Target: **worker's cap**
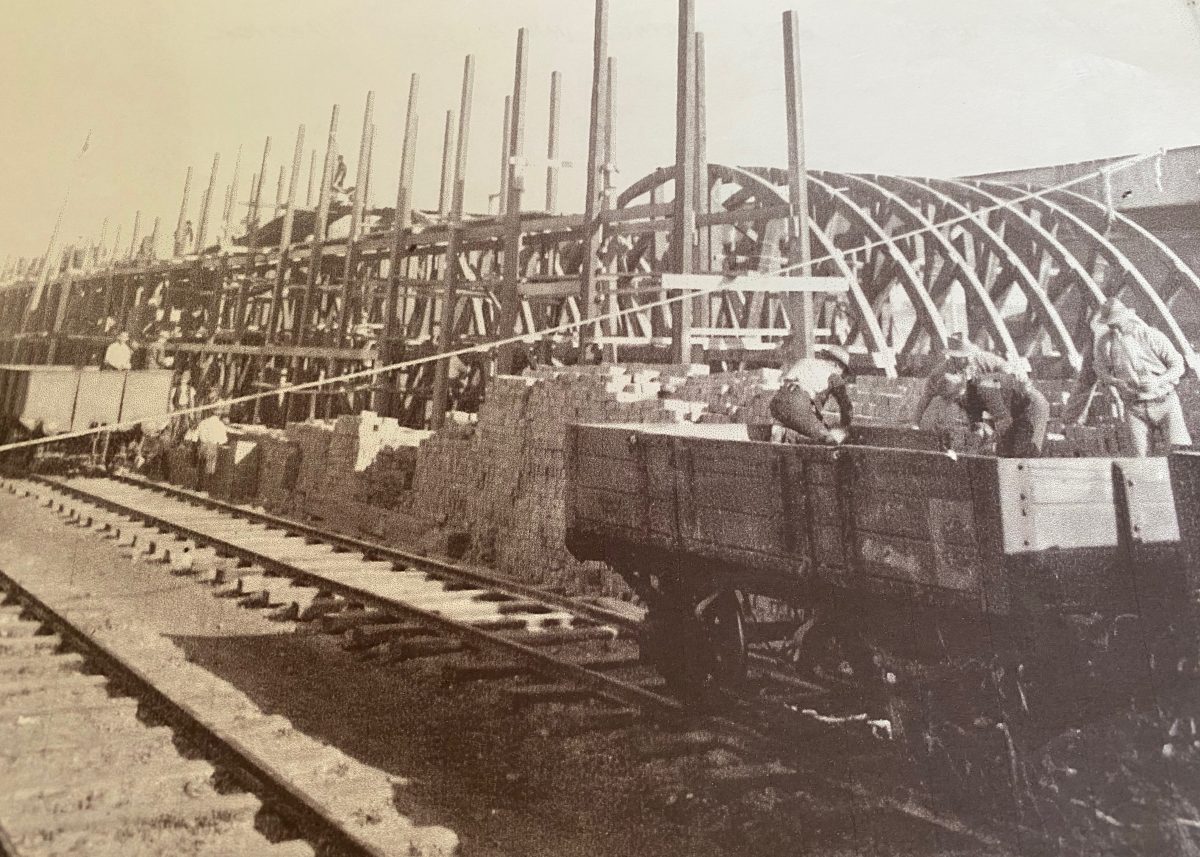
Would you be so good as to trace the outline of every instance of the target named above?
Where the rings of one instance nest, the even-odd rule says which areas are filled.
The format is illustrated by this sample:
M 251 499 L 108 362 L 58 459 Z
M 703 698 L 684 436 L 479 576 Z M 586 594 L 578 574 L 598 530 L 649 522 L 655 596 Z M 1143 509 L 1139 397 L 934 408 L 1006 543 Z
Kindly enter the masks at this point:
M 1125 305 L 1118 299 L 1114 297 L 1108 299 L 1100 308 L 1097 318 L 1098 323 L 1105 325 L 1112 325 L 1136 317 L 1136 313 Z
M 971 356 L 976 351 L 965 333 L 959 332 L 950 335 L 947 339 L 947 344 L 945 352 L 945 356 L 949 358 L 962 358 Z

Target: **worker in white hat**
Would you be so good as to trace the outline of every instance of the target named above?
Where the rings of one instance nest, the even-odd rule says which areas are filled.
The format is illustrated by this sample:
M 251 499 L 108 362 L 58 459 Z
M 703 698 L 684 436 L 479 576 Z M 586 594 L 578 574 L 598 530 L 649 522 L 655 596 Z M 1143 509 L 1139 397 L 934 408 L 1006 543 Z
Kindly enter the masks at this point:
M 852 405 L 847 389 L 847 383 L 852 377 L 848 351 L 837 345 L 820 346 L 815 357 L 792 359 L 785 365 L 782 378 L 783 386 L 770 403 L 770 414 L 783 430 L 781 439 L 790 442 L 812 442 L 835 445 L 845 442 L 852 417 Z M 836 402 L 839 412 L 839 425 L 832 428 L 825 423 L 824 408 L 830 398 Z
M 1192 443 L 1176 388 L 1187 368 L 1184 359 L 1165 334 L 1146 323 L 1118 299 L 1110 298 L 1100 309 L 1097 320 L 1105 329 L 1095 340 L 1093 355 L 1093 364 L 1097 380 L 1114 388 L 1124 404 L 1127 451 L 1141 458 L 1149 454 L 1151 433 L 1160 432 L 1172 447 L 1187 447 Z

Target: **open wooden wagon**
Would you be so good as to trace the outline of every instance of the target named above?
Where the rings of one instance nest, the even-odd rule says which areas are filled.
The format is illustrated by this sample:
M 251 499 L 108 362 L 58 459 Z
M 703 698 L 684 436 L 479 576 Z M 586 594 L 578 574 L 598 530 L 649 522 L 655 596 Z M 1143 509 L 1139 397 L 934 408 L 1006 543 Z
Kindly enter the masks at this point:
M 774 444 L 748 439 L 762 430 L 738 425 L 575 425 L 568 431 L 567 541 L 576 558 L 605 561 L 623 576 L 649 608 L 642 652 L 681 693 L 693 695 L 714 684 L 737 684 L 745 673 L 747 646 L 757 644 L 836 683 L 855 687 L 867 706 L 879 706 L 899 731 L 928 737 L 931 714 L 959 729 L 982 723 L 1049 731 L 1087 711 L 1167 687 L 1181 671 L 1196 673 L 1193 599 L 1200 534 L 1200 456 L 1183 454 L 1167 458 L 1002 459 L 911 449 Z
M 0 367 L 0 443 L 5 443 L 78 431 L 99 426 L 139 423 L 137 427 L 125 429 L 117 440 L 139 433 L 143 423 L 148 430 L 156 431 L 166 425 L 173 371 L 167 370 L 145 370 L 122 372 L 64 366 L 4 365 Z M 70 444 L 68 452 L 80 454 L 92 451 L 92 438 L 83 438 Z M 34 453 L 19 450 L 21 461 L 28 461 Z

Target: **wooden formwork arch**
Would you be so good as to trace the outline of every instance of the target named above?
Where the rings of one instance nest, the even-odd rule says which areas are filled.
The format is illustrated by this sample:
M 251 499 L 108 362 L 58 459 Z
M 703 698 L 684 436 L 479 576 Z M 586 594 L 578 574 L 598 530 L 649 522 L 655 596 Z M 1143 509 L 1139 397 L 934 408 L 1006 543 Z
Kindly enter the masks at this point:
M 833 175 L 840 180 L 849 182 L 869 195 L 873 195 L 893 213 L 899 213 L 911 228 L 921 230 L 926 240 L 936 243 L 943 256 L 942 272 L 939 277 L 947 286 L 956 280 L 965 287 L 968 298 L 973 298 L 978 312 L 982 315 L 986 329 L 1006 357 L 1012 359 L 1020 356 L 1012 337 L 988 291 L 975 269 L 932 220 L 897 194 L 877 183 L 859 175 L 838 173 Z M 932 300 L 936 301 L 941 288 L 931 283 L 925 289 Z M 927 274 L 932 274 L 933 265 L 926 263 Z
M 941 191 L 924 181 L 906 177 L 874 176 L 876 182 L 892 188 L 902 195 L 907 193 L 940 208 L 948 215 L 945 219 L 955 221 L 953 228 L 960 228 L 1009 267 L 1013 275 L 1012 282 L 1022 291 L 1030 305 L 1036 308 L 1042 328 L 1046 330 L 1055 346 L 1066 358 L 1072 367 L 1078 368 L 1082 358 L 1061 316 L 1038 279 L 1022 259 L 984 219 L 970 216 L 969 208 L 953 196 Z
M 1165 332 L 1193 367 L 1200 365 L 1200 360 L 1167 305 L 1141 272 L 1115 244 L 1069 209 L 1042 195 L 1034 194 L 1029 201 L 1030 207 L 1052 217 L 1060 218 L 1069 224 L 1080 238 L 1085 238 L 1094 253 L 1124 272 L 1117 282 L 1116 287 L 1106 292 L 1106 297 L 1117 297 L 1126 289 L 1132 288 L 1152 307 L 1158 319 L 1166 328 Z M 977 186 L 984 188 L 999 199 L 1021 194 L 1019 190 L 1012 187 L 991 182 L 977 182 Z

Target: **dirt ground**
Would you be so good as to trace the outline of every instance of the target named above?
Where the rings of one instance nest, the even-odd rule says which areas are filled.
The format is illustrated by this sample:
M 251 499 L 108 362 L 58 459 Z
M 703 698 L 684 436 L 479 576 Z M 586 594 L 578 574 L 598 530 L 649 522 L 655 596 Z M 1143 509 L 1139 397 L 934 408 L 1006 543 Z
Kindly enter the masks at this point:
M 639 748 L 654 745 L 663 734 L 648 726 L 562 737 L 580 717 L 579 709 L 542 707 L 513 714 L 500 682 L 448 686 L 441 675 L 446 657 L 389 665 L 344 651 L 334 637 L 295 633 L 296 625 L 269 620 L 187 577 L 172 576 L 164 566 L 124 557 L 115 545 L 72 526 L 28 500 L 0 494 L 0 564 L 12 573 L 45 575 L 67 581 L 124 616 L 133 616 L 175 642 L 192 660 L 233 685 L 266 712 L 287 717 L 300 730 L 395 778 L 397 808 L 421 824 L 442 824 L 458 832 L 467 855 L 553 855 L 559 857 L 726 855 L 947 853 L 931 831 L 882 829 L 868 810 L 767 788 L 720 799 L 706 790 L 707 772 L 730 762 L 718 751 L 682 760 L 648 758 Z

